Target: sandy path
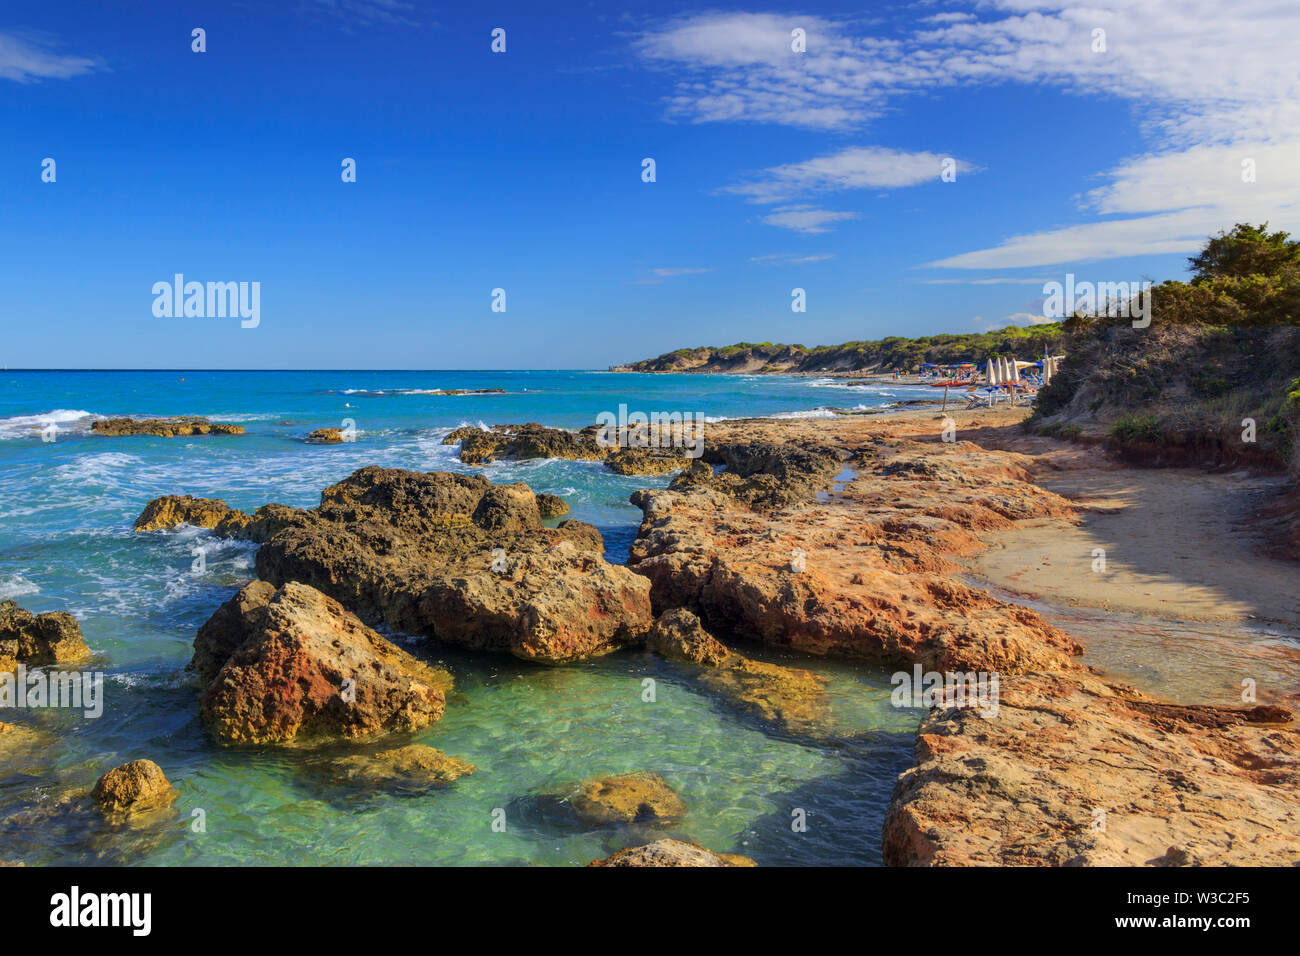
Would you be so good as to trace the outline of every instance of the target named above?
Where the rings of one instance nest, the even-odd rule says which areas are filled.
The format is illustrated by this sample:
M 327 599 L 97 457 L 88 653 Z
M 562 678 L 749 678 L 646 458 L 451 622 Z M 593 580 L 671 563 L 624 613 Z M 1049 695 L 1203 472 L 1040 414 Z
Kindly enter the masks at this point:
M 1058 521 L 1031 522 L 1013 531 L 990 536 L 988 550 L 970 560 L 971 571 L 977 579 L 1010 592 L 1065 605 L 1095 607 L 1188 620 L 1268 620 L 1300 628 L 1300 566 L 1263 557 L 1261 537 L 1250 519 L 1285 488 L 1285 481 L 1239 473 L 1219 475 L 1184 469 L 1139 469 L 1102 466 L 1042 474 L 1035 479 L 1042 486 L 1087 507 L 1076 526 Z M 1094 570 L 1096 548 L 1105 551 L 1105 571 Z

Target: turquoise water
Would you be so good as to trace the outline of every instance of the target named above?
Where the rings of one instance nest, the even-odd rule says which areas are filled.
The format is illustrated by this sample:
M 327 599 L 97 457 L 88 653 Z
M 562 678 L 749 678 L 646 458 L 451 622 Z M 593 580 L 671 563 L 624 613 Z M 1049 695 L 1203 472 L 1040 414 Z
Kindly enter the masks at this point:
M 714 419 L 773 414 L 822 415 L 826 407 L 866 408 L 918 395 L 916 388 L 849 388 L 832 382 L 782 377 L 618 375 L 592 372 L 207 372 L 0 372 L 0 593 L 33 611 L 68 610 L 76 616 L 106 678 L 104 715 L 94 720 L 66 711 L 0 710 L 0 718 L 49 734 L 39 750 L 0 757 L 0 821 L 22 821 L 124 761 L 147 756 L 160 764 L 181 793 L 174 812 L 148 831 L 105 831 L 53 813 L 39 825 L 7 825 L 0 858 L 31 863 L 252 864 L 573 864 L 670 832 L 720 851 L 742 852 L 765 864 L 876 864 L 882 818 L 896 774 L 910 764 L 916 714 L 889 706 L 887 673 L 870 667 L 753 653 L 826 674 L 834 718 L 848 739 L 838 746 L 790 738 L 761 725 L 699 687 L 689 670 L 634 650 L 580 666 L 547 669 L 410 640 L 408 648 L 451 669 L 458 685 L 443 721 L 408 740 L 431 745 L 475 763 L 479 771 L 448 789 L 416 797 L 339 793 L 304 772 L 308 755 L 294 749 L 218 749 L 207 740 L 197 719 L 197 688 L 184 671 L 196 628 L 252 574 L 253 546 L 218 540 L 200 529 L 137 536 L 131 524 L 149 498 L 172 492 L 221 497 L 240 508 L 271 502 L 314 506 L 322 488 L 369 464 L 423 470 L 469 470 L 440 439 L 459 424 L 531 421 L 568 428 L 591 424 L 602 411 L 697 412 Z M 535 797 L 590 777 L 637 770 L 658 772 L 688 803 L 688 817 L 670 831 L 584 831 L 537 814 Z M 494 463 L 481 470 L 494 482 L 524 480 L 537 491 L 563 495 L 576 516 L 602 528 L 610 560 L 624 561 L 641 513 L 626 501 L 637 487 L 662 487 L 670 479 L 616 476 L 596 462 Z M 194 414 L 245 425 L 244 437 L 103 438 L 87 431 L 95 416 Z M 308 431 L 354 420 L 358 440 L 338 447 L 303 444 Z M 505 388 L 505 395 L 439 396 L 415 393 L 432 388 Z M 656 681 L 656 701 L 642 701 L 642 680 Z M 806 833 L 790 827 L 794 810 L 807 813 Z M 194 548 L 206 550 L 206 570 L 193 572 Z M 44 442 L 41 429 L 51 421 L 59 428 Z M 189 826 L 200 809 L 207 831 Z

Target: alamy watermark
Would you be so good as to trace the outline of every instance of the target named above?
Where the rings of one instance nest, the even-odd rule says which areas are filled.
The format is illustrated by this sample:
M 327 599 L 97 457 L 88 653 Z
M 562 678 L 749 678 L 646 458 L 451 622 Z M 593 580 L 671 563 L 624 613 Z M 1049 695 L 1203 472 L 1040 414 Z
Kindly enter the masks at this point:
M 894 689 L 891 694 L 891 704 L 896 707 L 927 708 L 937 707 L 974 708 L 984 720 L 995 718 L 999 713 L 1000 679 L 997 672 L 924 672 L 921 664 L 915 664 L 912 672 L 899 671 L 890 676 Z
M 1067 273 L 1064 283 L 1051 280 L 1043 285 L 1043 314 L 1045 318 L 1060 320 L 1076 314 L 1132 318 L 1132 328 L 1145 329 L 1150 325 L 1152 314 L 1152 282 L 1076 282 L 1074 273 Z
M 172 282 L 161 281 L 153 284 L 151 292 L 155 297 L 152 309 L 155 318 L 213 318 L 240 317 L 242 328 L 256 328 L 260 323 L 260 281 L 210 282 L 185 281 L 183 274 L 174 274 Z
M 606 411 L 597 416 L 598 429 L 596 436 L 597 445 L 604 448 L 680 448 L 688 458 L 698 459 L 704 452 L 704 415 L 700 413 L 662 412 L 628 412 L 627 404 L 620 404 L 617 413 Z
M 29 671 L 24 664 L 19 664 L 15 672 L 0 672 L 0 711 L 9 708 L 56 708 L 81 709 L 88 720 L 103 716 L 103 672 L 44 670 Z

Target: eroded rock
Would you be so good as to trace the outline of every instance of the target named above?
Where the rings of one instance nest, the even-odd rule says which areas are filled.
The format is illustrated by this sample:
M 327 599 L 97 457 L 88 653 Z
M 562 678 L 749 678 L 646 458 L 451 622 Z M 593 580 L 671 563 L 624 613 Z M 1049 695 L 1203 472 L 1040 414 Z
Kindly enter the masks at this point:
M 171 784 L 161 769 L 155 762 L 145 759 L 139 759 L 127 763 L 107 772 L 98 781 L 90 794 L 94 803 L 102 812 L 129 813 L 157 810 L 172 805 L 179 793 Z
M 212 422 L 200 417 L 178 417 L 162 419 L 136 419 L 121 417 L 96 420 L 91 425 L 92 432 L 107 436 L 150 435 L 162 437 L 180 437 L 210 435 L 243 435 L 246 429 L 240 425 Z
M 735 706 L 784 731 L 795 735 L 821 737 L 834 735 L 824 678 L 810 671 L 754 660 L 727 648 L 704 630 L 696 616 L 681 608 L 665 612 L 655 623 L 648 640 L 649 648 L 662 656 L 698 664 L 703 668 L 698 675 L 699 682 Z
M 1296 866 L 1300 858 L 1300 734 L 1290 724 L 1290 714 L 1278 707 L 1238 708 L 1173 706 L 1150 701 L 1131 689 L 1082 674 L 1034 674 L 1003 681 L 997 718 L 985 719 L 972 709 L 936 708 L 922 722 L 916 742 L 916 765 L 900 776 L 886 817 L 883 853 L 889 865 L 1099 865 L 1112 866 L 1223 865 Z
M 0 669 L 11 669 L 19 664 L 42 665 L 77 661 L 88 657 L 90 652 L 83 639 L 76 619 L 66 612 L 48 612 L 36 615 L 20 607 L 11 600 L 0 601 Z
M 264 603 L 265 589 L 254 582 L 216 613 L 217 621 L 196 649 L 195 668 L 200 674 L 217 671 L 200 698 L 201 714 L 212 735 L 221 743 L 271 743 L 322 738 L 362 738 L 390 731 L 415 731 L 441 718 L 452 682 L 447 671 L 424 664 L 371 630 L 334 600 L 305 585 L 289 581 Z

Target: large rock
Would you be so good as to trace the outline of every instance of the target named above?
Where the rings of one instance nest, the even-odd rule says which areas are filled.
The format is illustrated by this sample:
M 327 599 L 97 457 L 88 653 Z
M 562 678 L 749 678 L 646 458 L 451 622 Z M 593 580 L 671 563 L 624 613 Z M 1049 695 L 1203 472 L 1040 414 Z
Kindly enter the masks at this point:
M 643 509 L 643 521 L 628 566 L 650 579 L 656 612 L 681 606 L 697 613 L 706 628 L 815 654 L 860 658 L 901 665 L 921 662 L 929 670 L 1018 672 L 1073 668 L 1079 644 L 1031 610 L 1004 602 L 959 580 L 962 569 L 953 557 L 981 548 L 978 533 L 1008 528 L 1019 518 L 1071 515 L 1068 502 L 1030 483 L 1024 469 L 966 443 L 920 446 L 907 457 L 927 456 L 971 479 L 967 483 L 939 482 L 913 467 L 899 468 L 892 449 L 857 448 L 843 497 L 811 502 L 806 495 L 819 471 L 794 468 L 801 456 L 776 457 L 752 442 L 728 453 L 740 467 L 773 469 L 753 473 L 774 484 L 756 498 L 743 484 L 727 487 L 693 470 L 664 491 L 638 491 L 631 499 Z M 812 462 L 839 459 L 810 453 Z M 781 474 L 792 473 L 788 486 Z
M 91 792 L 92 800 L 100 810 L 111 813 L 131 813 L 159 809 L 171 805 L 178 795 L 160 767 L 151 760 L 141 759 L 127 763 L 105 773 L 98 781 Z
M 669 839 L 662 839 L 642 846 L 624 849 L 602 860 L 593 861 L 589 866 L 598 867 L 753 867 L 757 865 L 753 860 L 740 855 L 715 853 L 695 844 Z
M 141 532 L 169 529 L 185 524 L 208 529 L 214 528 L 233 514 L 234 510 L 221 499 L 211 498 L 198 498 L 188 495 L 167 495 L 150 501 L 134 524 L 134 531 Z
M 603 560 L 603 539 L 594 527 L 571 519 L 552 529 L 543 526 L 536 498 L 526 484 L 493 485 L 483 477 L 449 473 L 422 473 L 366 468 L 322 493 L 322 505 L 272 536 L 257 554 L 258 576 L 277 585 L 290 581 L 303 582 L 333 596 L 364 619 L 463 646 L 505 652 L 534 662 L 561 663 L 597 656 L 642 639 L 652 622 L 648 584 L 638 575 Z
M 501 459 L 557 458 L 583 460 L 599 460 L 605 457 L 605 449 L 601 448 L 590 434 L 579 433 L 543 426 L 536 422 L 519 425 L 499 425 L 487 430 L 471 426 L 456 429 L 443 439 L 444 444 L 460 444 L 460 459 L 467 464 L 480 464 Z
M 648 587 L 642 578 L 564 540 L 547 549 L 506 556 L 494 571 L 485 557 L 483 569 L 433 580 L 415 599 L 413 624 L 445 641 L 476 649 L 504 651 L 522 659 L 551 664 L 566 663 L 604 654 L 641 639 L 652 622 Z
M 42 665 L 76 661 L 86 658 L 91 653 L 83 640 L 78 622 L 67 612 L 50 612 L 34 615 L 11 600 L 0 601 L 0 669 L 11 669 L 19 664 Z
M 334 600 L 303 584 L 287 583 L 266 600 L 266 588 L 255 581 L 213 616 L 218 618 L 196 650 L 194 668 L 201 674 L 216 672 L 201 696 L 201 714 L 212 735 L 221 743 L 269 743 L 322 738 L 361 738 L 391 731 L 413 731 L 440 719 L 452 681 L 446 671 L 426 665 L 368 628 Z
M 162 437 L 178 437 L 208 435 L 242 435 L 246 431 L 242 425 L 209 422 L 206 418 L 194 417 L 181 417 L 162 419 L 135 419 L 122 417 L 97 420 L 92 423 L 91 428 L 94 433 L 109 436 L 140 435 L 150 435 Z
M 916 766 L 900 776 L 885 819 L 883 858 L 890 865 L 1115 865 L 1300 866 L 1300 734 L 1290 724 L 1290 713 L 1275 707 L 1231 708 L 1168 705 L 1085 674 L 1025 675 L 1002 682 L 997 716 L 987 720 L 972 708 L 939 707 L 923 719 L 916 742 Z

